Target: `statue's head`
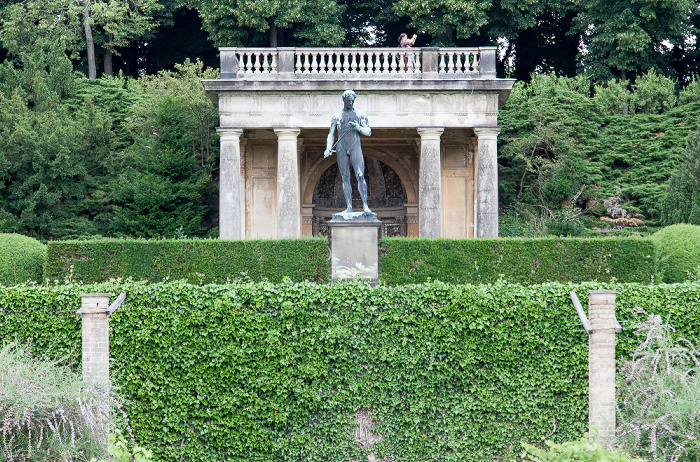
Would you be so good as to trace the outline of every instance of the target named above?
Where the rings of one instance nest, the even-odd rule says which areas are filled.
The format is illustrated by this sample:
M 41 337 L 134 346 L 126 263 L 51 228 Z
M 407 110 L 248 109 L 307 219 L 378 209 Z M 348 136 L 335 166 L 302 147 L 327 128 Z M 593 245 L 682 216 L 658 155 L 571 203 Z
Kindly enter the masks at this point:
M 356 97 L 355 91 L 347 89 L 342 95 L 342 98 L 345 102 L 345 100 L 350 99 L 354 101 Z

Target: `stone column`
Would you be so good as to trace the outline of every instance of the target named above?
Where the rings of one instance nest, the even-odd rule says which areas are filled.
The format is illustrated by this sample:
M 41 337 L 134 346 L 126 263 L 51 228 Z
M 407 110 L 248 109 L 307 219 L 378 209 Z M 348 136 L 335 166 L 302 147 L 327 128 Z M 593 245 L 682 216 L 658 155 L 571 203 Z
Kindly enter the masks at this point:
M 104 293 L 80 294 L 82 302 L 80 312 L 82 319 L 82 372 L 85 379 L 98 382 L 109 382 L 109 323 L 106 311 L 109 306 L 109 300 L 110 294 Z
M 603 444 L 609 443 L 615 434 L 615 332 L 616 326 L 615 307 L 616 291 L 602 290 L 588 291 L 588 313 L 592 331 L 589 335 L 589 428 L 592 437 L 594 428 L 598 433 L 598 437 Z
M 274 130 L 278 138 L 277 175 L 277 238 L 297 238 L 301 236 L 301 220 L 299 184 L 299 173 L 297 143 L 298 136 L 300 132 L 300 128 L 281 128 Z
M 219 239 L 234 240 L 244 239 L 244 226 L 241 207 L 241 184 L 240 163 L 241 155 L 240 140 L 243 130 L 239 128 L 216 128 L 220 138 L 220 157 L 219 228 Z
M 477 201 L 476 219 L 477 223 L 476 238 L 498 238 L 498 176 L 497 153 L 497 136 L 500 132 L 500 127 L 474 127 L 474 131 L 478 138 L 478 151 L 476 159 Z
M 419 183 L 419 237 L 434 238 L 442 237 L 441 192 L 441 174 L 440 137 L 444 130 L 444 127 L 418 127 L 417 131 L 421 137 L 421 147 Z

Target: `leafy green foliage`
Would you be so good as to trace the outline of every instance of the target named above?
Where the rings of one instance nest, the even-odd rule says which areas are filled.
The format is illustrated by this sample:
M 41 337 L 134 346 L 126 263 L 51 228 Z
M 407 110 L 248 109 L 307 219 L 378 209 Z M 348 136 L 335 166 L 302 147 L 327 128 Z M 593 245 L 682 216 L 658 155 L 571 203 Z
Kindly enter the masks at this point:
M 411 20 L 410 26 L 417 30 L 424 31 L 431 36 L 435 37 L 444 44 L 451 44 L 453 39 L 465 38 L 478 33 L 480 29 L 488 23 L 489 18 L 487 13 L 492 2 L 488 0 L 465 2 L 458 0 L 434 0 L 426 1 L 396 0 L 395 5 L 396 13 L 401 16 L 409 16 Z
M 109 455 L 108 459 L 98 459 L 92 458 L 89 462 L 152 462 L 152 451 L 137 445 L 131 448 L 120 430 L 109 434 L 108 456 Z
M 121 78 L 90 80 L 72 75 L 70 61 L 63 53 L 37 50 L 18 67 L 7 61 L 0 67 L 0 231 L 24 234 L 41 240 L 80 238 L 97 235 L 119 236 L 174 237 L 178 228 L 185 236 L 204 236 L 215 232 L 218 202 L 215 177 L 218 166 L 218 138 L 214 131 L 219 115 L 201 86 L 200 78 L 216 78 L 216 72 L 202 67 L 201 62 L 186 62 L 177 66 L 177 70 L 135 80 Z
M 296 281 L 312 281 L 322 283 L 328 281 L 328 243 L 323 237 L 289 240 L 251 240 L 237 241 L 213 240 L 161 240 L 105 239 L 82 241 L 54 241 L 48 243 L 45 277 L 51 281 L 57 280 L 61 282 L 67 279 L 86 282 L 104 281 L 113 278 L 132 278 L 138 280 L 160 281 L 166 279 L 181 279 L 200 284 L 238 279 L 259 281 L 264 280 L 279 282 L 287 278 Z
M 692 133 L 674 172 L 669 179 L 664 197 L 661 204 L 661 222 L 666 225 L 680 223 L 686 223 L 700 225 L 700 130 Z
M 344 32 L 340 26 L 340 16 L 344 9 L 336 0 L 205 0 L 192 0 L 192 5 L 198 10 L 203 21 L 203 27 L 217 46 L 236 46 L 256 44 L 260 46 L 272 46 L 268 36 L 272 30 L 287 29 L 292 33 L 290 40 L 297 45 L 336 46 L 341 44 L 344 38 Z M 277 42 L 277 33 L 275 32 L 273 41 Z
M 700 119 L 700 101 L 695 96 L 697 84 L 692 81 L 678 93 L 674 90 L 677 83 L 652 71 L 638 78 L 631 92 L 624 84 L 614 80 L 592 86 L 585 78 L 557 77 L 553 75 L 534 75 L 531 84 L 517 84 L 499 117 L 503 130 L 499 140 L 499 195 L 501 203 L 523 216 L 535 217 L 535 212 L 524 212 L 525 208 L 540 209 L 554 222 L 567 208 L 575 214 L 606 215 L 605 208 L 601 205 L 606 198 L 621 195 L 626 209 L 631 208 L 642 214 L 645 221 L 659 219 L 667 183 L 680 159 L 683 146 Z
M 658 272 L 662 282 L 681 282 L 687 280 L 688 274 L 700 266 L 700 226 L 685 224 L 678 224 L 664 228 L 652 235 L 652 239 L 656 245 L 659 253 L 658 264 Z
M 525 453 L 530 461 L 537 462 L 568 462 L 572 461 L 589 462 L 642 462 L 641 459 L 633 459 L 629 455 L 604 449 L 600 444 L 590 440 L 587 433 L 579 440 L 557 444 L 551 441 L 546 441 L 547 450 L 541 449 L 524 443 Z
M 682 47 L 686 37 L 696 32 L 693 16 L 698 13 L 695 2 L 691 0 L 676 0 L 661 2 L 653 0 L 644 0 L 633 2 L 621 1 L 585 0 L 577 8 L 579 12 L 575 20 L 576 30 L 580 34 L 586 50 L 581 56 L 584 68 L 596 77 L 610 78 L 613 71 L 617 72 L 636 71 L 640 73 L 663 64 L 665 45 Z
M 25 236 L 14 234 L 0 234 L 0 285 L 13 285 L 29 281 L 41 281 L 43 278 L 43 270 L 45 258 L 45 246 L 35 239 Z
M 123 310 L 110 318 L 110 354 L 113 358 L 113 378 L 129 402 L 127 409 L 137 443 L 153 450 L 155 460 L 174 461 L 247 460 L 366 460 L 366 450 L 353 440 L 357 411 L 367 410 L 374 424 L 371 433 L 384 436 L 372 450 L 377 457 L 393 456 L 396 461 L 518 459 L 520 441 L 538 445 L 546 437 L 557 443 L 579 439 L 587 427 L 587 336 L 580 326 L 568 294 L 573 289 L 583 301 L 589 289 L 617 289 L 617 318 L 630 327 L 645 319 L 633 308 L 642 305 L 668 319 L 677 320 L 677 334 L 694 342 L 700 340 L 700 288 L 699 284 L 656 285 L 587 283 L 579 285 L 553 283 L 531 286 L 501 283 L 477 286 L 436 283 L 391 287 L 356 284 L 265 283 L 194 286 L 179 282 L 152 284 L 111 282 L 101 284 L 42 287 L 22 286 L 0 290 L 2 306 L 24 306 L 22 321 L 0 315 L 0 335 L 50 337 L 55 343 L 66 344 L 66 331 L 57 330 L 48 322 L 61 316 L 79 325 L 72 315 L 45 316 L 48 310 L 78 308 L 80 292 L 128 293 Z M 632 329 L 624 329 L 617 339 L 617 358 L 628 358 L 644 338 Z
M 492 283 L 500 279 L 521 283 L 539 283 L 552 281 L 567 282 L 577 282 L 595 280 L 649 283 L 653 281 L 655 270 L 655 248 L 651 240 L 638 238 L 607 238 L 595 239 L 549 238 L 524 239 L 516 238 L 451 240 L 447 239 L 433 239 L 383 238 L 380 242 L 380 272 L 382 281 L 388 284 L 422 283 L 433 279 L 451 283 Z

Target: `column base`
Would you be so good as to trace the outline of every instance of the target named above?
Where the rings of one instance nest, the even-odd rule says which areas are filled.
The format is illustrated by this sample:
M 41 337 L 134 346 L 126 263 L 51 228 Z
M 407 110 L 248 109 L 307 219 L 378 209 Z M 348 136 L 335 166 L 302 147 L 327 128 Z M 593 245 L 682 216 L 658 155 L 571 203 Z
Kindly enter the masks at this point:
M 382 222 L 377 219 L 375 214 L 375 218 L 363 219 L 357 218 L 351 219 L 333 219 L 328 222 L 331 238 L 331 282 L 358 279 L 362 279 L 378 285 L 378 234 Z

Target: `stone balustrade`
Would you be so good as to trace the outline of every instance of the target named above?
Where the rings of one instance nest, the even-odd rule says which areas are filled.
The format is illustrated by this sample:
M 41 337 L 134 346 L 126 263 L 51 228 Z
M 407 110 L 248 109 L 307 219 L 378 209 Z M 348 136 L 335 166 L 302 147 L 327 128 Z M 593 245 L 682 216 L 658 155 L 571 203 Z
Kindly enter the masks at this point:
M 473 79 L 496 79 L 496 47 L 450 48 L 429 47 L 404 49 L 395 48 L 220 48 L 221 79 L 262 80 L 332 80 L 337 78 L 362 80 L 429 79 L 468 80 Z

